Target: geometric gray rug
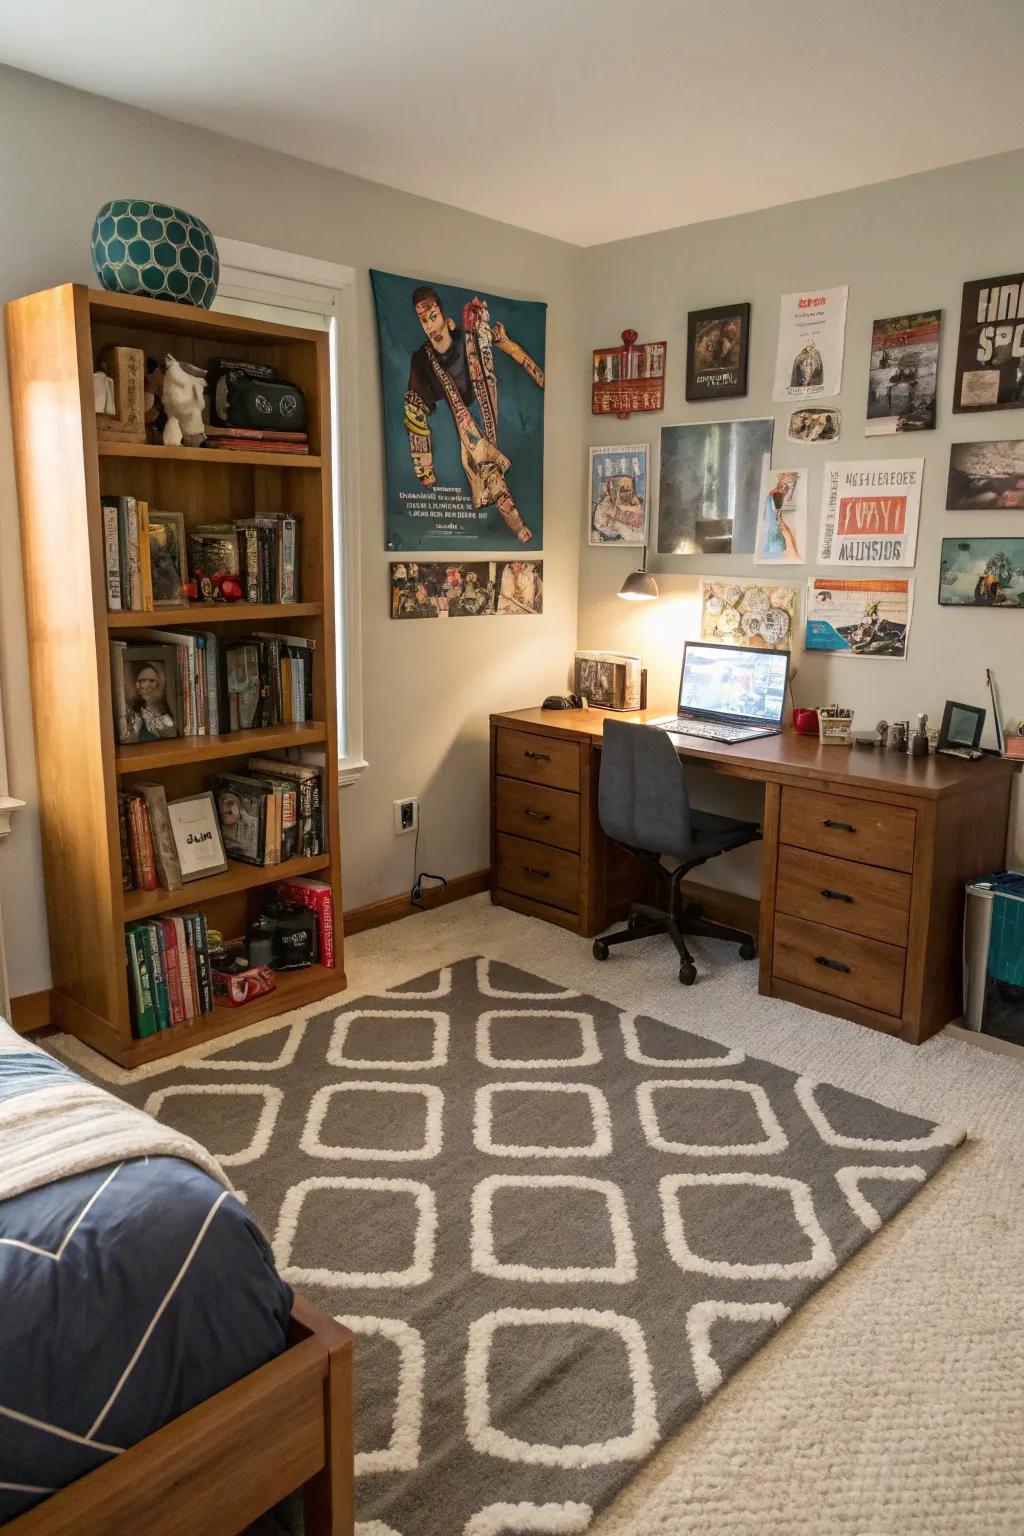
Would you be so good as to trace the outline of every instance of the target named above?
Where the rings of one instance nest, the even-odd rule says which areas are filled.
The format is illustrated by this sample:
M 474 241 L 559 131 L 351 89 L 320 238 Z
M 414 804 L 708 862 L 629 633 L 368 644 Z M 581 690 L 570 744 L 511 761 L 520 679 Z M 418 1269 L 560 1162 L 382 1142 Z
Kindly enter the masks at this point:
M 944 1162 L 963 1134 L 728 1049 L 691 1031 L 693 994 L 681 991 L 677 1018 L 660 1021 L 563 989 L 499 962 L 470 958 L 377 995 L 334 1000 L 328 1010 L 254 1026 L 228 1047 L 215 1041 L 112 1090 L 198 1139 L 219 1157 L 269 1238 L 285 1279 L 356 1332 L 357 1536 L 486 1536 L 582 1532 L 640 1467 Z

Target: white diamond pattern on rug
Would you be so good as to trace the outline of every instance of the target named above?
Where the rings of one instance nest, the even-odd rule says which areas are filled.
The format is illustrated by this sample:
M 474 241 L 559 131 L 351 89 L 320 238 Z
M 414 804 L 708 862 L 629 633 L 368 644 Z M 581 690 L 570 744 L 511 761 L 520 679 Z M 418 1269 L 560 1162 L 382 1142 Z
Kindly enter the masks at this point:
M 702 989 L 680 989 L 669 1022 L 589 996 L 505 959 L 438 955 L 417 974 L 395 953 L 394 986 L 247 1026 L 242 1009 L 231 1037 L 129 1073 L 101 1065 L 94 1075 L 236 1165 L 250 1214 L 262 1226 L 285 1281 L 355 1332 L 357 1536 L 555 1536 L 586 1531 L 656 1448 L 699 1413 L 710 1396 L 821 1289 L 808 1330 L 829 1330 L 828 1277 L 891 1219 L 914 1220 L 913 1197 L 950 1157 L 958 1132 L 758 1059 L 700 1035 Z M 56 1230 L 35 1246 L 55 1253 L 66 1233 Z M 533 928 L 516 919 L 526 952 Z
M 473 1266 L 478 1272 L 500 1279 L 555 1284 L 601 1281 L 625 1285 L 636 1279 L 637 1263 L 625 1200 L 619 1187 L 612 1182 L 579 1175 L 494 1175 L 483 1180 L 473 1192 L 471 1250 Z M 497 1256 L 495 1244 L 495 1201 L 502 1191 L 524 1193 L 531 1190 L 537 1195 L 560 1191 L 564 1197 L 556 1202 L 557 1214 L 552 1213 L 551 1221 L 556 1233 L 590 1231 L 579 1218 L 581 1200 L 573 1202 L 572 1194 L 600 1197 L 605 1205 L 613 1254 L 611 1264 L 530 1264 L 520 1257 L 502 1262 Z M 523 1233 L 517 1241 L 524 1243 Z
M 680 1078 L 648 1081 L 637 1086 L 637 1101 L 640 1120 L 649 1145 L 657 1150 L 695 1157 L 730 1156 L 766 1156 L 785 1151 L 788 1141 L 765 1092 L 757 1085 L 733 1080 Z M 655 1098 L 660 1093 L 664 1099 L 682 1099 L 689 1095 L 709 1095 L 734 1094 L 748 1098 L 763 1135 L 756 1141 L 730 1143 L 720 1142 L 702 1143 L 672 1139 L 663 1134 Z

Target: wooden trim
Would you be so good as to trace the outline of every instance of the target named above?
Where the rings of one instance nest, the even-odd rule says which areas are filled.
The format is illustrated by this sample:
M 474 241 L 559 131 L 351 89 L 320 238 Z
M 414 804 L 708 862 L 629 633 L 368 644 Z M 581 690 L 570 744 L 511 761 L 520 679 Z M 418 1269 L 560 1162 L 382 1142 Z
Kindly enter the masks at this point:
M 297 1296 L 293 1307 L 290 1345 L 281 1355 L 174 1420 L 101 1467 L 63 1489 L 4 1527 L 5 1536 L 135 1536 L 178 1536 L 182 1531 L 238 1532 L 295 1489 L 306 1486 L 308 1536 L 351 1536 L 354 1529 L 352 1433 L 352 1334 Z
M 49 1026 L 51 1022 L 51 989 L 10 998 L 10 1022 L 16 1033 L 25 1034 Z
M 422 906 L 414 906 L 407 892 L 345 912 L 344 917 L 344 932 L 349 936 L 397 921 L 421 911 L 443 906 L 492 889 L 490 868 L 454 877 L 443 887 L 431 887 L 423 893 Z

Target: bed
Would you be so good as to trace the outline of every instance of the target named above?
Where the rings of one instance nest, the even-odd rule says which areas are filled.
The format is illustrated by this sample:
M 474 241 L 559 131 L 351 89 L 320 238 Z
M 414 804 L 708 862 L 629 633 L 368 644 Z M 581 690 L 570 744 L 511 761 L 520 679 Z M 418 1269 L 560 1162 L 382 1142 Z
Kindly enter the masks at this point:
M 277 1274 L 264 1238 L 205 1151 L 89 1083 L 20 1038 L 0 1019 L 0 1519 L 6 1536 L 173 1536 L 234 1536 L 295 1488 L 304 1487 L 307 1536 L 348 1536 L 352 1532 L 351 1335 L 292 1293 Z

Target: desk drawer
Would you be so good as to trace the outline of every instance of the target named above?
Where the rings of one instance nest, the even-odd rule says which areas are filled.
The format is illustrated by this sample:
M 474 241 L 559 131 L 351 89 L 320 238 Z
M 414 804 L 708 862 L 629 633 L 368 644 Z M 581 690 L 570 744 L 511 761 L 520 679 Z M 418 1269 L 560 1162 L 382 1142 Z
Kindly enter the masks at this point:
M 906 952 L 903 948 L 779 913 L 775 921 L 772 974 L 796 984 L 833 995 L 898 1018 L 902 1011 L 902 995 Z
M 906 945 L 911 889 L 910 875 L 785 846 L 779 848 L 775 903 L 776 911 L 896 945 Z
M 783 787 L 781 799 L 780 842 L 858 862 L 909 872 L 913 867 L 916 812 L 906 808 L 794 787 Z
M 580 753 L 578 743 L 501 728 L 496 732 L 496 773 L 562 790 L 578 791 L 580 782 Z
M 511 778 L 497 777 L 495 781 L 496 803 L 496 823 L 498 831 L 513 834 L 574 852 L 579 850 L 580 822 L 580 797 L 572 792 L 533 785 Z
M 497 887 L 567 911 L 577 911 L 579 906 L 579 860 L 577 854 L 500 832 L 496 837 L 497 853 Z

